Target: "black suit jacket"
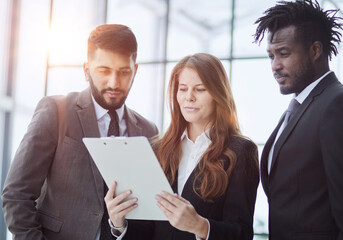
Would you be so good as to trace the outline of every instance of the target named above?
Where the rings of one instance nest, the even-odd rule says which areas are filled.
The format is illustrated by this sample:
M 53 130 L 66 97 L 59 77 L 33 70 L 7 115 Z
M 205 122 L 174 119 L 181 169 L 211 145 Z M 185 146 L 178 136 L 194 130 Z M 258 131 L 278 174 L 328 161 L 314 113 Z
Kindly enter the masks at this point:
M 193 184 L 195 176 L 195 169 L 188 179 L 185 185 L 181 196 L 189 201 L 194 207 L 198 214 L 208 219 L 210 223 L 210 231 L 209 240 L 219 240 L 223 239 L 238 240 L 249 240 L 253 239 L 253 218 L 257 187 L 259 182 L 258 161 L 257 146 L 249 140 L 238 137 L 232 137 L 229 141 L 229 148 L 234 151 L 237 157 L 237 164 L 231 175 L 229 185 L 225 194 L 211 202 L 204 202 L 193 190 Z M 132 225 L 130 221 L 125 239 L 135 240 L 139 239 L 146 240 L 195 240 L 195 235 L 188 232 L 181 231 L 173 227 L 166 221 L 159 221 L 147 223 L 146 221 L 140 222 L 136 221 Z M 174 192 L 177 192 L 177 181 L 172 185 Z
M 267 169 L 268 155 L 278 130 L 282 123 L 284 117 L 282 117 L 277 127 L 268 140 L 262 153 L 261 166 L 261 176 L 263 187 L 269 202 L 269 231 L 271 240 L 295 239 L 302 240 L 329 240 L 343 240 L 343 86 L 337 79 L 334 73 L 330 74 L 321 80 L 301 105 L 280 136 L 275 145 L 270 174 Z
M 71 93 L 66 96 L 44 97 L 37 106 L 33 118 L 12 162 L 5 184 L 2 196 L 4 215 L 8 228 L 13 234 L 14 239 L 32 240 L 45 239 L 73 239 L 94 240 L 100 224 L 104 210 L 104 186 L 102 177 L 82 141 L 83 137 L 100 137 L 94 107 L 89 88 L 79 93 Z M 151 137 L 158 133 L 156 126 L 125 106 L 128 136 L 142 136 Z

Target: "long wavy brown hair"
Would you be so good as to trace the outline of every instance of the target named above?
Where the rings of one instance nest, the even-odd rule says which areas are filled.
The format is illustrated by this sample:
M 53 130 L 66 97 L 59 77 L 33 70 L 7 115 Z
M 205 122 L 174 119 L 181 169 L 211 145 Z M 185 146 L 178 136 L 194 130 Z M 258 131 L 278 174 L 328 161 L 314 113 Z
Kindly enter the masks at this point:
M 170 80 L 168 90 L 169 105 L 171 113 L 171 123 L 163 137 L 155 142 L 157 157 L 171 185 L 175 180 L 182 154 L 181 143 L 181 136 L 187 127 L 188 123 L 183 117 L 177 100 L 177 96 L 179 81 L 179 76 L 183 69 L 189 68 L 196 71 L 201 79 L 202 83 L 214 100 L 215 106 L 210 128 L 209 136 L 212 142 L 202 157 L 196 168 L 196 176 L 193 185 L 194 190 L 204 201 L 211 201 L 225 193 L 229 183 L 229 177 L 236 163 L 237 159 L 235 153 L 227 147 L 228 139 L 232 136 L 236 135 L 241 136 L 240 132 L 235 104 L 227 76 L 223 66 L 218 58 L 209 54 L 203 53 L 200 53 L 184 57 L 173 69 Z

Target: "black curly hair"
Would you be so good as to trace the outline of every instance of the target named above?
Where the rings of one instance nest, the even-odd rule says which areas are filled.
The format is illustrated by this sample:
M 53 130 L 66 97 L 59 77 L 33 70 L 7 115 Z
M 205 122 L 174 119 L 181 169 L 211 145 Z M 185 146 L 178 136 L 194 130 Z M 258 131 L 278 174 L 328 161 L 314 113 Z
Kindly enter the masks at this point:
M 331 60 L 332 54 L 337 55 L 338 51 L 335 45 L 340 43 L 342 34 L 338 31 L 343 29 L 343 23 L 341 22 L 343 18 L 336 16 L 336 15 L 339 10 L 330 10 L 324 11 L 316 0 L 296 0 L 295 2 L 287 1 L 279 1 L 275 6 L 270 8 L 265 11 L 263 16 L 256 20 L 255 24 L 258 24 L 254 38 L 255 43 L 260 43 L 264 37 L 265 31 L 268 30 L 272 35 L 278 30 L 290 26 L 296 26 L 297 36 L 305 44 L 311 44 L 316 41 L 320 41 L 323 45 L 323 51 Z

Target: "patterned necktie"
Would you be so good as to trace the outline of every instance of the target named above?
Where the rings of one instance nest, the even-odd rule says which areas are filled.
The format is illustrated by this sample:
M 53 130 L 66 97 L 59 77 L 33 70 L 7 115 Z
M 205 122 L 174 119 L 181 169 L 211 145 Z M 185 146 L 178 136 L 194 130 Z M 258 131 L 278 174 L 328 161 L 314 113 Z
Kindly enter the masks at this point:
M 117 112 L 114 110 L 109 110 L 108 113 L 110 115 L 111 119 L 108 130 L 108 136 L 119 136 L 119 125 Z
M 286 112 L 285 120 L 284 120 L 286 124 L 289 122 L 294 115 L 294 114 L 300 105 L 300 104 L 297 100 L 293 98 L 290 103 Z
M 101 229 L 100 240 L 112 240 L 116 238 L 112 236 L 110 227 L 108 223 L 109 216 L 107 211 L 107 207 L 104 201 L 104 212 L 103 217 L 101 223 Z M 119 125 L 117 112 L 115 110 L 111 110 L 107 112 L 110 115 L 111 119 L 108 130 L 108 136 L 119 136 Z M 104 197 L 108 191 L 108 187 L 104 181 Z

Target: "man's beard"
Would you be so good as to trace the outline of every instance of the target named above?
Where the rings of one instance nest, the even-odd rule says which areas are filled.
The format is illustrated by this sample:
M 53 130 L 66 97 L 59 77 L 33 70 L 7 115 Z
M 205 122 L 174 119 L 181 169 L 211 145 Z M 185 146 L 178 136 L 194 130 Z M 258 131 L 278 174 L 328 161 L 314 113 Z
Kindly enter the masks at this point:
M 92 78 L 89 73 L 88 76 L 88 78 L 90 83 L 90 87 L 91 89 L 92 95 L 97 103 L 103 108 L 109 110 L 114 109 L 114 110 L 119 108 L 124 104 L 127 97 L 127 95 L 125 95 L 121 98 L 119 102 L 115 102 L 113 99 L 110 104 L 106 102 L 103 96 L 104 93 L 109 90 L 113 91 L 113 89 L 109 88 L 101 90 L 101 93 L 95 86 Z
M 314 77 L 314 72 L 315 72 L 312 65 L 311 65 L 309 61 L 302 63 L 302 67 L 297 70 L 299 71 L 294 72 L 292 77 L 293 81 L 292 86 L 288 87 L 280 87 L 280 90 L 281 94 L 285 95 L 293 93 L 298 94 L 310 84 L 315 80 Z

